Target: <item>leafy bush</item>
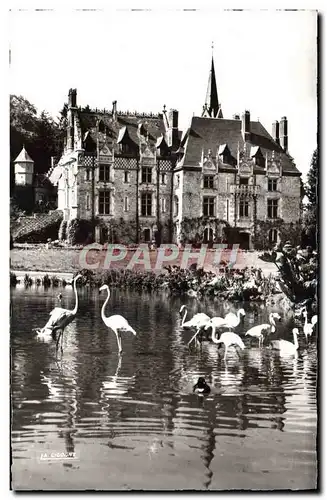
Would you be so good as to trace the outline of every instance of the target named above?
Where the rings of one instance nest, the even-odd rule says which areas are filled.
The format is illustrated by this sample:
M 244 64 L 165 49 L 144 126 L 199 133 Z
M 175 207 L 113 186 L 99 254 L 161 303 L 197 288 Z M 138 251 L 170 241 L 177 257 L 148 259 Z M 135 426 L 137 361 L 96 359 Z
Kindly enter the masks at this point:
M 270 254 L 271 261 L 275 263 L 279 271 L 280 279 L 279 285 L 282 290 L 290 301 L 295 305 L 304 304 L 314 310 L 317 306 L 318 269 L 318 257 L 316 252 L 312 251 L 312 247 L 307 247 L 306 249 L 296 248 L 288 242 L 282 249 L 279 254 L 275 251 Z M 265 254 L 259 258 L 267 260 L 267 255 Z

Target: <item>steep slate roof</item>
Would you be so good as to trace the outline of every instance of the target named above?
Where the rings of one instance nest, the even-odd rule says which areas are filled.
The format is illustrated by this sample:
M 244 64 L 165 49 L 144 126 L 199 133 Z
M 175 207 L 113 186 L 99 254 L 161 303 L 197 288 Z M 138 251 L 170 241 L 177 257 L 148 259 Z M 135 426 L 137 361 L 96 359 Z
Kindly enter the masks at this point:
M 217 119 L 211 118 L 193 117 L 185 146 L 185 153 L 182 164 L 189 167 L 198 167 L 201 159 L 202 149 L 206 153 L 210 148 L 214 157 L 215 157 L 220 145 L 227 144 L 232 156 L 237 158 L 238 148 L 243 152 L 244 146 L 244 141 L 242 133 L 242 121 L 237 119 Z M 301 175 L 299 171 L 289 157 L 277 143 L 273 139 L 260 122 L 256 121 L 251 121 L 250 126 L 251 134 L 250 141 L 245 142 L 249 145 L 248 149 L 250 150 L 250 146 L 259 146 L 264 157 L 268 151 L 270 157 L 273 150 L 281 154 L 283 174 Z M 228 170 L 235 171 L 235 167 L 224 165 L 224 169 Z M 254 172 L 264 172 L 263 168 L 256 166 Z
M 14 163 L 19 162 L 25 162 L 34 163 L 34 162 L 28 154 L 24 146 L 21 151 L 17 157 L 14 161 Z
M 108 138 L 112 138 L 114 148 L 116 149 L 117 140 L 121 140 L 126 131 L 129 137 L 135 144 L 139 144 L 138 129 L 141 122 L 150 141 L 155 145 L 155 143 L 162 134 L 166 141 L 166 133 L 162 115 L 154 115 L 152 116 L 144 114 L 121 114 L 117 113 L 116 121 L 113 117 L 111 113 L 107 113 L 85 112 L 81 111 L 78 113 L 83 137 L 88 130 L 96 143 L 97 137 L 97 131 L 96 124 L 100 118 L 106 127 L 106 131 Z

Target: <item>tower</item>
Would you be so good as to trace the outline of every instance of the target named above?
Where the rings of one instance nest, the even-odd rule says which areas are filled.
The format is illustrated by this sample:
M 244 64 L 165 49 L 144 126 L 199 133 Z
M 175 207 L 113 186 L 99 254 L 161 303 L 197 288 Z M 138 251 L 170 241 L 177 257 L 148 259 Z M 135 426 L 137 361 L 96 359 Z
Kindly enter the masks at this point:
M 34 168 L 34 161 L 30 157 L 25 149 L 24 145 L 20 153 L 14 161 L 15 169 L 15 184 L 22 186 L 32 186 L 33 182 Z

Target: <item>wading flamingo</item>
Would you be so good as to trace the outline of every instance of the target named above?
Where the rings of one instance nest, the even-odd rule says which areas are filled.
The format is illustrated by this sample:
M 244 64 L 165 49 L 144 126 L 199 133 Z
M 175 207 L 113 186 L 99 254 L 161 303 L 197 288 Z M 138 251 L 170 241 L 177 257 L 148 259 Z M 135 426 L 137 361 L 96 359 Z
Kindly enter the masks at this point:
M 216 329 L 214 325 L 209 322 L 209 324 L 205 327 L 205 331 L 206 330 L 211 327 L 212 327 L 212 341 L 217 344 L 223 343 L 225 345 L 225 349 L 224 358 L 226 360 L 228 348 L 232 345 L 240 347 L 242 350 L 246 347 L 245 346 L 240 336 L 232 332 L 224 332 L 221 334 L 219 339 L 217 339 L 215 335 L 215 331 Z
M 291 355 L 296 354 L 297 351 L 299 346 L 297 336 L 299 334 L 299 330 L 297 328 L 293 328 L 293 331 L 292 329 L 294 343 L 284 340 L 285 339 L 275 340 L 271 341 L 271 347 L 274 349 L 279 350 L 280 354 L 283 355 Z
M 123 354 L 122 353 L 121 331 L 128 331 L 136 335 L 136 331 L 130 326 L 128 322 L 123 316 L 119 315 L 114 315 L 106 317 L 104 313 L 105 309 L 110 297 L 110 291 L 108 285 L 104 285 L 100 287 L 99 291 L 107 290 L 107 298 L 104 303 L 101 310 L 101 316 L 103 321 L 107 327 L 114 331 L 117 341 L 119 355 Z
M 196 328 L 196 332 L 189 342 L 188 345 L 190 345 L 193 340 L 197 341 L 197 336 L 202 328 L 206 326 L 210 320 L 210 317 L 204 313 L 198 313 L 193 316 L 189 321 L 185 322 L 185 321 L 187 314 L 187 309 L 185 305 L 183 305 L 180 309 L 180 313 L 181 315 L 183 311 L 185 308 L 185 312 L 182 321 L 181 326 L 184 328 Z
M 259 347 L 263 344 L 264 334 L 265 333 L 271 333 L 275 332 L 276 328 L 275 318 L 276 319 L 281 320 L 280 314 L 276 313 L 270 313 L 269 318 L 269 323 L 271 324 L 263 324 L 252 327 L 251 329 L 247 331 L 245 335 L 250 335 L 250 336 L 258 338 L 259 342 Z
M 75 318 L 77 313 L 78 307 L 78 296 L 76 286 L 76 281 L 83 276 L 79 274 L 73 280 L 73 288 L 75 296 L 75 306 L 73 310 L 70 310 L 58 307 L 54 308 L 50 313 L 50 317 L 48 321 L 45 326 L 41 329 L 36 329 L 37 335 L 41 337 L 48 336 L 52 335 L 55 340 L 55 334 L 59 331 L 56 344 L 56 352 L 61 338 L 61 353 L 63 350 L 62 345 L 63 333 L 65 329 Z
M 235 328 L 239 325 L 240 321 L 240 315 L 245 316 L 246 313 L 245 312 L 243 308 L 242 308 L 237 311 L 237 314 L 232 313 L 228 313 L 224 318 L 225 323 L 228 328 L 231 329 Z

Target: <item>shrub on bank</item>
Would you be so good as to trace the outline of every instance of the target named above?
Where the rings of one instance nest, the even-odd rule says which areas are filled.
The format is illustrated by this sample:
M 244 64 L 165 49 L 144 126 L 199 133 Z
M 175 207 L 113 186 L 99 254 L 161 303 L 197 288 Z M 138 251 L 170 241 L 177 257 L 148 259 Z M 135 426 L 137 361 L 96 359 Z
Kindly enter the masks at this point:
M 87 269 L 76 272 L 75 276 L 81 273 L 83 278 L 77 282 L 77 286 L 99 287 L 105 283 L 110 287 L 124 288 L 126 289 L 155 291 L 166 288 L 171 294 L 187 294 L 191 295 L 219 297 L 227 300 L 240 301 L 252 300 L 257 301 L 263 301 L 272 294 L 278 292 L 275 279 L 271 277 L 267 278 L 262 275 L 261 271 L 253 268 L 246 268 L 242 270 L 225 269 L 221 274 L 217 275 L 211 272 L 206 272 L 202 269 L 181 269 L 175 266 L 166 268 L 168 272 L 157 274 L 146 272 L 123 269 L 113 269 L 102 272 L 95 272 Z

